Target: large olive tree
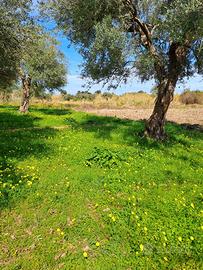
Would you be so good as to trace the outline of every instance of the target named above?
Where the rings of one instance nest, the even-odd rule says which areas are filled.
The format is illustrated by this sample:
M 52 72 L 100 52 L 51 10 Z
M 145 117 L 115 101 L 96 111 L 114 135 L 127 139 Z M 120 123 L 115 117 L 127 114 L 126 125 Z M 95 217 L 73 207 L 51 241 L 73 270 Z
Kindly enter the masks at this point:
M 165 138 L 164 125 L 167 111 L 172 99 L 177 82 L 187 76 L 191 76 L 196 72 L 203 72 L 203 4 L 202 0 L 86 0 L 49 0 L 41 2 L 42 11 L 48 11 L 48 15 L 54 18 L 60 28 L 71 41 L 76 44 L 84 58 L 83 75 L 91 79 L 95 82 L 103 81 L 113 86 L 122 81 L 126 82 L 128 77 L 133 75 L 138 76 L 143 80 L 155 79 L 158 89 L 158 94 L 152 115 L 147 122 L 145 133 L 151 137 L 159 140 Z

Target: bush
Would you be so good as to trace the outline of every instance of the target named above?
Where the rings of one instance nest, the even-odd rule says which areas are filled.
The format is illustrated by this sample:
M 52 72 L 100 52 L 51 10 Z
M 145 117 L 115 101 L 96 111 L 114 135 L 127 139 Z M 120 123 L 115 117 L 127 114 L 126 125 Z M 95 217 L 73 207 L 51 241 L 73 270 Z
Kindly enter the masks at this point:
M 125 159 L 122 154 L 108 149 L 95 147 L 91 155 L 91 157 L 86 160 L 86 165 L 91 167 L 92 165 L 96 165 L 100 167 L 106 167 L 111 168 L 115 166 L 118 166 L 120 162 L 125 160 Z
M 74 100 L 74 95 L 73 95 L 66 93 L 64 94 L 62 94 L 62 96 L 63 100 L 67 101 Z
M 107 100 L 112 98 L 114 94 L 109 92 L 105 92 L 102 94 L 102 98 L 103 97 Z
M 180 102 L 187 105 L 190 104 L 203 104 L 203 93 L 200 91 L 186 91 L 180 95 Z
M 78 91 L 75 96 L 75 99 L 78 100 L 87 100 L 91 101 L 95 99 L 95 95 L 91 93 L 88 91 Z

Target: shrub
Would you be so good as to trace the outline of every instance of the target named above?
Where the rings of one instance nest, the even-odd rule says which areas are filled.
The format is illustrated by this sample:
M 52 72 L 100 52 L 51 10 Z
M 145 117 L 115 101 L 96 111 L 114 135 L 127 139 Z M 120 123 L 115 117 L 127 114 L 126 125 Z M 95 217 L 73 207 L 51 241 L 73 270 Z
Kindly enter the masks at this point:
M 74 95 L 73 95 L 66 93 L 67 94 L 62 94 L 62 96 L 63 100 L 68 101 L 73 100 L 74 99 Z
M 91 93 L 88 91 L 78 91 L 75 96 L 75 99 L 78 100 L 87 100 L 91 101 L 95 99 L 95 95 Z
M 106 167 L 110 168 L 118 165 L 120 162 L 125 160 L 125 159 L 121 153 L 118 153 L 108 149 L 95 147 L 90 157 L 86 161 L 86 165 L 91 167 L 92 165 L 96 165 L 100 167 Z
M 188 90 L 186 91 L 180 95 L 180 99 L 181 103 L 188 105 L 189 104 L 203 104 L 203 93 L 200 91 L 190 91 Z
M 112 98 L 113 97 L 113 93 L 107 92 L 105 92 L 102 94 L 102 98 L 103 97 L 107 100 Z

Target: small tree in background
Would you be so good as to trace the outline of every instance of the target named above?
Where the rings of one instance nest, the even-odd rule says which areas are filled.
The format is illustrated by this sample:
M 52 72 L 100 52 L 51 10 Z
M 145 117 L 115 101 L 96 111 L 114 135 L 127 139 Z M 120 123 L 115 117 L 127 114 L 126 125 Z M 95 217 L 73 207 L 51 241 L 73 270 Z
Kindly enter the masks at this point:
M 113 96 L 113 94 L 109 92 L 105 92 L 102 94 L 102 98 L 103 97 L 107 100 L 111 99 Z
M 103 81 L 111 86 L 115 87 L 122 81 L 126 82 L 130 75 L 138 76 L 143 80 L 155 79 L 158 89 L 158 93 L 153 112 L 147 123 L 145 133 L 146 135 L 155 139 L 161 140 L 165 138 L 164 126 L 167 110 L 172 100 L 177 82 L 187 76 L 191 76 L 195 72 L 203 73 L 203 48 L 202 44 L 203 28 L 203 7 L 202 0 L 133 0 L 53 0 L 45 1 L 42 1 L 42 10 L 48 10 L 48 15 L 52 16 L 64 33 L 74 44 L 79 45 L 79 50 L 84 59 L 83 72 L 83 76 L 88 78 L 91 77 L 93 81 L 98 83 Z
M 142 90 L 140 90 L 136 93 L 143 94 L 147 93 L 146 92 Z
M 96 90 L 95 93 L 95 95 L 101 95 L 102 91 L 101 93 L 101 90 Z
M 31 92 L 36 96 L 40 96 L 44 95 L 47 91 L 52 92 L 55 90 L 60 90 L 66 83 L 66 67 L 64 61 L 64 57 L 62 53 L 57 49 L 57 44 L 56 40 L 51 37 L 47 34 L 38 29 L 32 32 L 32 37 L 28 43 L 26 50 L 21 61 L 20 76 L 22 83 L 23 92 L 22 103 L 20 107 L 20 112 L 26 112 L 28 111 Z
M 75 99 L 78 100 L 87 100 L 91 101 L 95 99 L 95 94 L 90 93 L 92 92 L 86 91 L 78 91 L 75 96 Z

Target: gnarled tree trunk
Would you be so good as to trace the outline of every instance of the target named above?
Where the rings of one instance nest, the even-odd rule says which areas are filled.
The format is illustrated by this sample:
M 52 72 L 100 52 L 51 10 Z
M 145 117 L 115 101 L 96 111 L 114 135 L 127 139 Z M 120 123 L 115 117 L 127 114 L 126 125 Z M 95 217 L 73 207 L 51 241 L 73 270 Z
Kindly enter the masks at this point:
M 158 95 L 155 104 L 154 109 L 152 114 L 147 122 L 145 133 L 147 136 L 157 140 L 162 140 L 166 137 L 165 134 L 164 129 L 166 117 L 166 114 L 170 104 L 173 99 L 173 95 L 175 90 L 175 85 L 171 82 L 162 82 L 158 87 Z
M 189 43 L 186 41 L 184 45 L 182 45 L 179 43 L 171 43 L 169 51 L 169 60 L 168 71 L 165 75 L 162 71 L 157 69 L 157 77 L 159 78 L 158 93 L 153 112 L 146 124 L 145 134 L 149 137 L 158 140 L 162 140 L 166 137 L 165 134 L 164 129 L 167 111 L 172 100 L 177 82 L 183 70 L 184 64 L 183 64 L 186 60 L 186 56 L 188 51 Z M 156 69 L 156 63 L 155 66 Z
M 22 102 L 20 107 L 19 111 L 23 113 L 28 112 L 30 97 L 31 80 L 31 77 L 28 75 L 29 76 L 23 75 L 21 79 L 22 80 L 23 92 Z

